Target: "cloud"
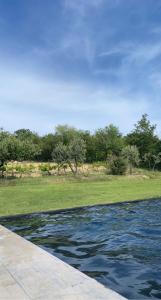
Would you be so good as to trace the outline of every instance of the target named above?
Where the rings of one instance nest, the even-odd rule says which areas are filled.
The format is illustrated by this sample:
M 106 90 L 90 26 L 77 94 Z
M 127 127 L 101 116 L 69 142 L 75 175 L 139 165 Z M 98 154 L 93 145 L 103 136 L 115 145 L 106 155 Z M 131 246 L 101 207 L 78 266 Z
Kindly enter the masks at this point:
M 111 122 L 119 126 L 123 132 L 127 132 L 142 114 L 147 112 L 153 121 L 159 120 L 161 111 L 160 106 L 161 82 L 160 70 L 161 56 L 160 22 L 156 21 L 151 13 L 152 6 L 157 10 L 151 2 L 146 6 L 144 1 L 138 5 L 136 1 L 112 0 L 59 0 L 45 2 L 40 1 L 39 9 L 35 10 L 35 4 L 29 1 L 23 6 L 24 12 L 19 6 L 19 0 L 14 0 L 18 5 L 11 9 L 7 6 L 6 11 L 0 10 L 0 22 L 5 19 L 5 25 L 0 28 L 0 40 L 1 44 L 0 59 L 0 119 L 1 125 L 9 129 L 23 127 L 29 127 L 43 133 L 50 130 L 58 123 L 66 123 L 86 129 L 92 129 L 104 126 Z M 15 11 L 18 7 L 20 18 L 15 17 Z M 15 65 L 11 64 L 14 60 Z
M 97 78 L 101 77 L 102 79 L 107 78 L 108 81 L 113 81 L 118 86 L 122 86 L 123 90 L 126 87 L 135 93 L 136 91 L 143 94 L 147 96 L 147 101 L 151 101 L 155 102 L 160 95 L 160 86 L 161 82 L 160 71 L 161 45 L 160 41 L 157 40 L 152 43 L 146 42 L 147 43 L 126 42 L 122 42 L 114 47 L 110 47 L 105 50 L 101 52 L 97 55 L 97 62 L 96 66 L 93 71 L 94 74 Z M 151 97 L 148 95 L 151 94 Z
M 154 43 L 145 43 L 142 45 L 135 45 L 135 49 L 134 47 L 130 54 L 127 58 L 128 62 L 131 63 L 139 63 L 143 64 L 148 63 L 155 59 L 159 56 L 161 55 L 161 41 Z
M 145 112 L 149 111 L 149 105 L 147 99 L 141 95 L 132 95 L 120 87 L 116 90 L 114 86 L 103 87 L 81 82 L 65 81 L 58 79 L 45 79 L 39 76 L 12 69 L 4 69 L 0 70 L 0 80 L 1 84 L 0 93 L 0 99 L 4 99 L 0 101 L 0 117 L 1 123 L 0 125 L 8 129 L 16 130 L 17 128 L 28 127 L 43 134 L 49 131 L 53 131 L 54 126 L 60 123 L 67 123 L 85 129 L 93 129 L 104 126 L 112 122 L 119 126 L 123 132 L 127 132 L 137 120 L 138 116 Z
M 161 56 L 161 42 L 157 40 L 158 41 L 156 41 L 152 43 L 147 42 L 149 43 L 126 42 L 126 41 L 121 43 L 114 47 L 110 47 L 110 48 L 98 54 L 98 57 L 107 57 L 119 54 L 124 63 L 129 64 L 136 64 L 134 65 L 142 64 L 140 65 L 146 64 L 157 58 L 159 56 Z
M 119 43 L 113 47 L 113 45 L 111 48 L 111 46 L 107 49 L 102 52 L 101 51 L 98 55 L 98 57 L 104 57 L 113 55 L 118 54 L 122 54 L 123 56 L 126 55 L 131 54 L 129 53 L 133 52 L 134 48 L 135 48 L 135 44 L 131 42 L 124 41 L 124 42 Z
M 65 0 L 64 3 L 64 8 L 67 10 L 71 10 L 78 14 L 82 17 L 84 17 L 89 10 L 90 8 L 96 9 L 101 6 L 104 2 L 104 0 L 87 0 L 89 1 L 83 0 Z

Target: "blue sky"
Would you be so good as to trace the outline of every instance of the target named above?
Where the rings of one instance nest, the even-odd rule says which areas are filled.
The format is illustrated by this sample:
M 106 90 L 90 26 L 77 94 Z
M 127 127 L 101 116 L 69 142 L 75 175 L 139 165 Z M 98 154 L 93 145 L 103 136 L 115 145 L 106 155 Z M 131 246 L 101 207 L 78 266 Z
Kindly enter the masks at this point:
M 151 121 L 158 124 L 158 134 L 161 134 L 161 0 L 50 0 L 0 0 L 0 126 L 12 131 L 21 128 L 29 128 L 43 134 L 53 131 L 57 124 L 68 124 L 79 128 L 92 130 L 114 122 L 124 134 L 133 128 L 133 124 L 140 118 L 143 113 L 148 113 Z

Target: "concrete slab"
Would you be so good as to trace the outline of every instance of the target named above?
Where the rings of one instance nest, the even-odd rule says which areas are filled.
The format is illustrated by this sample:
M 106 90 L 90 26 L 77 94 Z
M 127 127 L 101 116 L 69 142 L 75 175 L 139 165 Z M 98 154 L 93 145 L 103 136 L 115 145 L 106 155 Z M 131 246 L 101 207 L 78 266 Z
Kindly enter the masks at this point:
M 21 237 L 0 225 L 0 300 L 27 300 L 31 299 L 38 300 L 87 300 L 91 299 L 104 300 L 125 300 L 125 298 L 110 289 L 106 288 L 98 282 L 65 263 L 59 259 Z

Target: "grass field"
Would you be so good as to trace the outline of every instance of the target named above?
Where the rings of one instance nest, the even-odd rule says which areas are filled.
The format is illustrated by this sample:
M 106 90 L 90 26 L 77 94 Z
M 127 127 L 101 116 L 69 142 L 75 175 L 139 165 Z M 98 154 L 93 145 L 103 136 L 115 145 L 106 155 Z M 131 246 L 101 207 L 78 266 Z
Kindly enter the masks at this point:
M 161 173 L 149 173 L 145 175 L 141 174 L 136 176 L 110 176 L 104 175 L 84 177 L 73 178 L 72 176 L 48 176 L 36 178 L 26 178 L 10 180 L 4 180 L 0 182 L 0 216 L 43 211 L 68 208 L 96 204 L 111 203 L 130 200 L 129 201 L 140 199 L 147 199 L 161 197 Z

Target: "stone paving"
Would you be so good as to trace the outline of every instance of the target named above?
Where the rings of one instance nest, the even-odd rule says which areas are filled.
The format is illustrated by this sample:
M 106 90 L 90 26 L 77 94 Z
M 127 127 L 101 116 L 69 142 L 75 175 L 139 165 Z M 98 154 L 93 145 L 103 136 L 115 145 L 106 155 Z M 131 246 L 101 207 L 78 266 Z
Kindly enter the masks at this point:
M 110 289 L 106 288 L 98 282 L 65 263 L 54 256 L 0 225 L 0 300 L 49 300 L 53 299 L 58 300 L 96 300 L 94 299 L 103 300 L 107 299 L 114 300 L 125 300 L 125 298 Z

